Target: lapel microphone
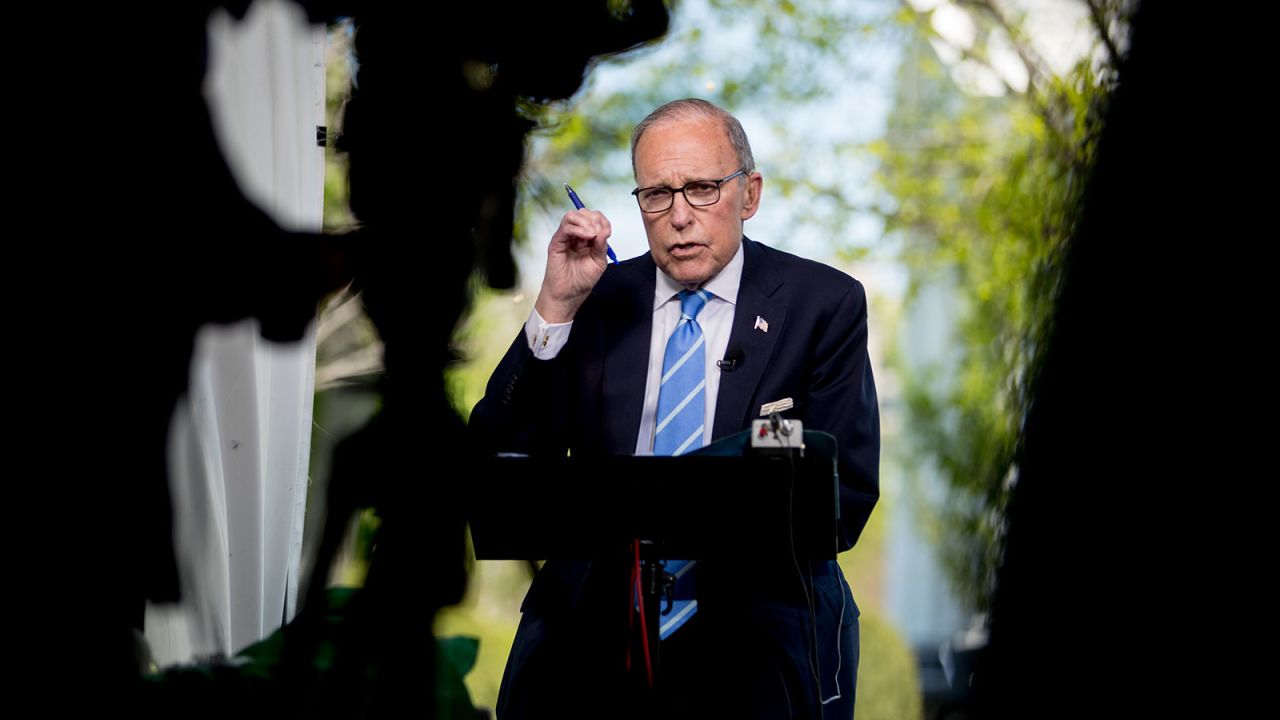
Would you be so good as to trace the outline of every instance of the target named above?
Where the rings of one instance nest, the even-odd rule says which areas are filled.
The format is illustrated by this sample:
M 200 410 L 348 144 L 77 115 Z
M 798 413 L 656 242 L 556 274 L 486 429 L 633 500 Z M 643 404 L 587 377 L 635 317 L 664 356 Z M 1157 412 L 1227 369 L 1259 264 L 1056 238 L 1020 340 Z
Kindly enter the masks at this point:
M 742 359 L 742 353 L 739 351 L 734 351 L 733 353 L 727 354 L 725 358 L 717 361 L 717 365 L 722 372 L 731 372 L 736 369 Z

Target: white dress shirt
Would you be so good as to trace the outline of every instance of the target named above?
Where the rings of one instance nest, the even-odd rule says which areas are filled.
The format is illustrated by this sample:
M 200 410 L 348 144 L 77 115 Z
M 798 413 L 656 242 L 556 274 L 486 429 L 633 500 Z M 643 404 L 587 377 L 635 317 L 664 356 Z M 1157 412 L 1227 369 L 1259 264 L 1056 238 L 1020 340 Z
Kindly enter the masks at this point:
M 736 253 L 724 269 L 702 287 L 714 296 L 698 315 L 697 320 L 704 333 L 706 367 L 704 445 L 711 442 L 721 370 L 716 363 L 724 357 L 732 325 L 742 273 L 744 252 L 740 242 Z M 678 294 L 683 288 L 659 268 L 655 268 L 656 277 L 647 379 L 635 455 L 651 455 L 662 368 L 666 345 L 680 318 L 681 310 Z M 526 337 L 535 358 L 545 360 L 555 358 L 569 339 L 572 322 L 548 324 L 534 308 L 525 326 Z

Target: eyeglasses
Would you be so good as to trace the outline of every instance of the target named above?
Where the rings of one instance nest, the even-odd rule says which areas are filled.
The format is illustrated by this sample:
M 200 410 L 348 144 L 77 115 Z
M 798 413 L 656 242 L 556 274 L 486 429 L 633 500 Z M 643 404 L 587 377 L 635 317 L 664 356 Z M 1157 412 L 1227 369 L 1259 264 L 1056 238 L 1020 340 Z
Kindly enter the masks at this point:
M 679 188 L 658 187 L 640 188 L 633 190 L 631 194 L 635 196 L 642 211 L 648 213 L 664 212 L 672 207 L 675 193 L 682 193 L 690 206 L 701 207 L 713 205 L 720 199 L 722 184 L 747 172 L 741 169 L 719 180 L 700 180 L 690 182 Z

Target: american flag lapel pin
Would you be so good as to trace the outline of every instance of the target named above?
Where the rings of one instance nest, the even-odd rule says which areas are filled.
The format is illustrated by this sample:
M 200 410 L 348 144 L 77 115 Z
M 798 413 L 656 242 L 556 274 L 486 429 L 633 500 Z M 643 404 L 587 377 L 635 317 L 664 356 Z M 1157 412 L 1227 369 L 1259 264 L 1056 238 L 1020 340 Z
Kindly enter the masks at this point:
M 769 328 L 768 322 L 758 315 L 755 321 L 754 329 L 763 331 L 767 333 Z

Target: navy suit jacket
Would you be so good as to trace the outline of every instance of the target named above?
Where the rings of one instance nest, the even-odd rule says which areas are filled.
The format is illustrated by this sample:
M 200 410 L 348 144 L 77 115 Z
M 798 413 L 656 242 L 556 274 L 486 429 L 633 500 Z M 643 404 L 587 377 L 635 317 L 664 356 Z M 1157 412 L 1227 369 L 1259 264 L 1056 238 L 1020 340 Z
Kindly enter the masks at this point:
M 738 359 L 734 370 L 721 375 L 713 429 L 713 440 L 747 429 L 763 404 L 790 397 L 796 404 L 782 415 L 803 421 L 805 429 L 825 431 L 836 437 L 839 481 L 839 550 L 849 549 L 858 538 L 878 497 L 879 415 L 872 371 L 867 352 L 866 294 L 860 282 L 835 269 L 743 238 L 745 262 L 725 357 Z M 482 449 L 562 457 L 569 450 L 574 456 L 633 454 L 637 441 L 649 359 L 655 285 L 655 263 L 649 253 L 609 267 L 575 317 L 569 340 L 554 360 L 534 359 L 522 330 L 490 378 L 485 396 L 472 412 L 471 428 Z M 528 620 L 531 612 L 547 618 L 579 605 L 587 571 L 586 564 L 549 562 L 538 575 L 522 607 Z M 530 639 L 518 636 L 507 673 L 517 670 Z M 827 620 L 838 623 L 841 600 L 836 600 Z M 847 594 L 837 577 L 827 594 Z M 757 329 L 757 317 L 767 322 L 768 330 Z M 856 605 L 844 614 L 856 617 Z

